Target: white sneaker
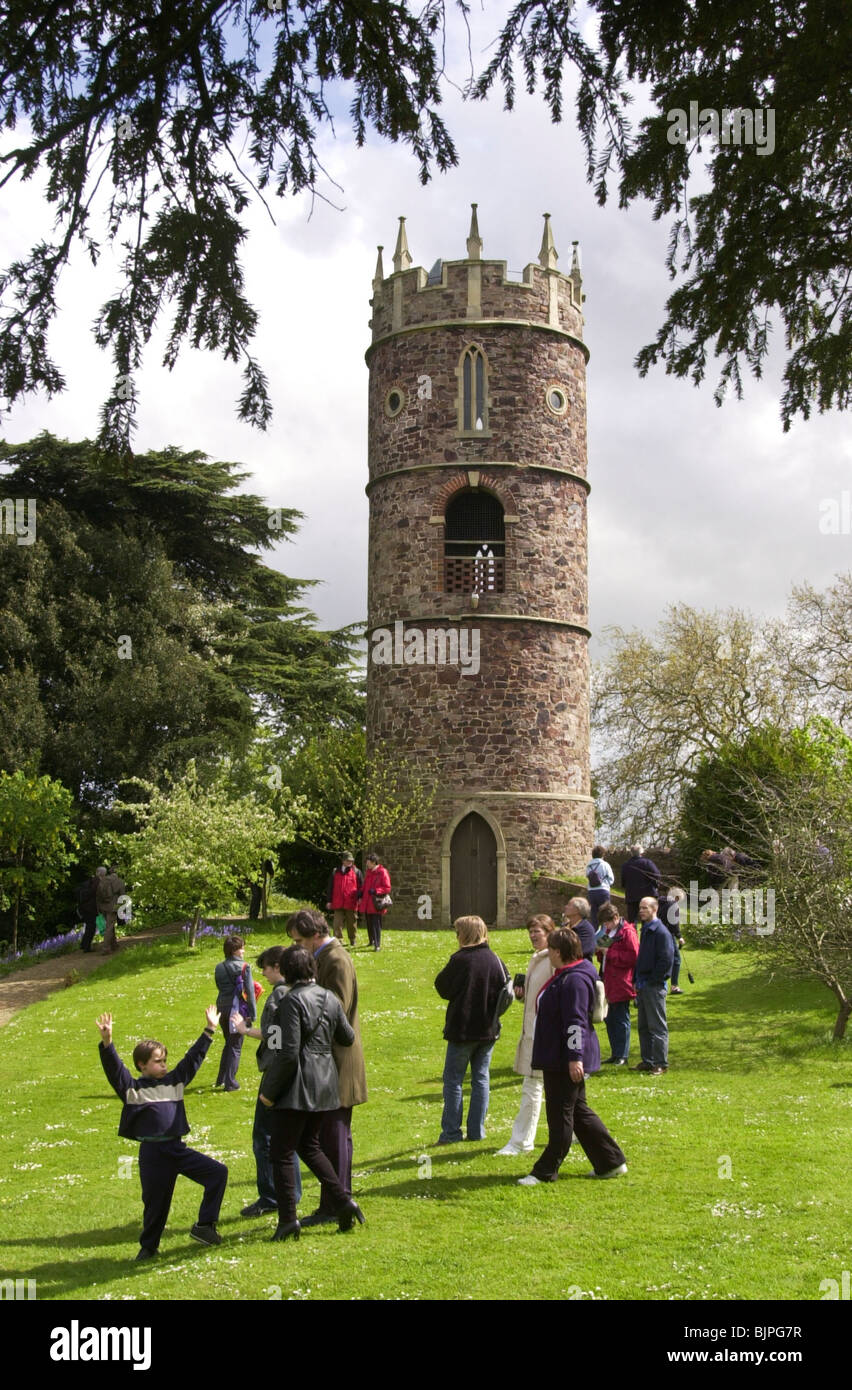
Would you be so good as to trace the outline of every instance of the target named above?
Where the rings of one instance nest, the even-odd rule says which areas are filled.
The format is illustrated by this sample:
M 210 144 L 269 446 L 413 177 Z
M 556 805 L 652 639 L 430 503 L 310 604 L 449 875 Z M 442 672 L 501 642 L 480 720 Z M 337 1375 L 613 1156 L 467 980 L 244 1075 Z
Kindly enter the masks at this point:
M 587 1174 L 588 1177 L 598 1179 L 606 1179 L 613 1178 L 627 1174 L 628 1170 L 626 1163 L 622 1164 L 608 1172 L 598 1173 L 593 1170 Z
M 518 1156 L 523 1150 L 509 1142 L 501 1150 L 497 1151 L 494 1156 Z
M 532 1175 L 528 1175 L 518 1180 L 518 1185 L 529 1186 L 539 1185 L 540 1180 Z

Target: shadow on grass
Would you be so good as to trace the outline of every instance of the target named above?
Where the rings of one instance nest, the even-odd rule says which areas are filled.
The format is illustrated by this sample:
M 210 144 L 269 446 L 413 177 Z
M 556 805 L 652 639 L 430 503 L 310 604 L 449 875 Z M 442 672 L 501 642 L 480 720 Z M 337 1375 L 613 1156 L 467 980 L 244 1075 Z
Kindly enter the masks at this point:
M 377 1196 L 427 1199 L 450 1202 L 463 1202 L 469 1198 L 471 1191 L 482 1191 L 495 1188 L 510 1189 L 518 1186 L 518 1179 L 524 1173 L 517 1171 L 512 1173 L 419 1178 L 379 1185 L 372 1184 L 364 1199 L 365 1215 L 369 1221 L 368 1200 Z M 566 1171 L 561 1174 L 556 1183 L 576 1180 L 588 1184 L 587 1169 L 577 1172 Z M 541 1183 L 542 1188 L 556 1187 L 551 1183 Z M 596 1187 L 606 1185 L 598 1183 Z
M 74 1257 L 61 1262 L 54 1261 L 28 1266 L 27 1276 L 36 1280 L 40 1297 L 59 1298 L 72 1290 L 87 1289 L 87 1297 L 97 1296 L 95 1291 L 102 1288 L 108 1290 L 116 1281 L 139 1277 L 156 1280 L 159 1268 L 174 1261 L 187 1259 L 194 1255 L 203 1256 L 209 1252 L 209 1248 L 189 1239 L 185 1245 L 161 1254 L 157 1260 L 136 1264 L 134 1255 L 119 1259 L 97 1256 L 89 1258 Z M 139 1226 L 135 1225 L 131 1230 L 125 1228 L 113 1244 L 137 1244 Z M 92 1232 L 77 1238 L 78 1247 L 82 1241 L 85 1249 L 92 1244 Z M 53 1245 L 60 1245 L 62 1240 L 54 1240 Z
M 676 1046 L 679 1032 L 687 1054 L 695 1047 L 709 1046 L 714 1053 L 736 1052 L 737 1069 L 750 1070 L 775 1065 L 779 1059 L 799 1057 L 804 1046 L 810 1049 L 828 1047 L 827 1031 L 833 1018 L 827 991 L 821 990 L 818 983 L 771 976 L 766 966 L 757 965 L 747 976 L 697 989 L 695 994 L 671 1003 L 668 1011 L 671 1045 Z M 812 1011 L 818 1010 L 827 1005 L 824 1030 L 815 1026 Z M 677 1069 L 688 1069 L 690 1063 L 686 1059 Z
M 431 1077 L 419 1078 L 420 1084 L 436 1088 L 426 1092 L 415 1093 L 403 1096 L 395 1096 L 395 1102 L 417 1102 L 425 1100 L 435 1101 L 440 1098 L 443 1079 L 441 1075 L 436 1075 Z M 503 1067 L 491 1072 L 489 1090 L 492 1092 L 516 1086 L 520 1094 L 522 1078 L 509 1067 Z M 468 1071 L 463 1084 L 465 1092 L 469 1089 L 470 1076 Z M 505 1077 L 505 1080 L 499 1080 L 500 1077 Z
M 109 1287 L 117 1280 L 137 1276 L 156 1276 L 159 1268 L 176 1261 L 210 1253 L 211 1248 L 188 1238 L 175 1249 L 161 1250 L 157 1261 L 135 1264 L 141 1222 L 137 1219 L 124 1225 L 64 1234 L 3 1240 L 7 1247 L 47 1247 L 54 1251 L 67 1251 L 65 1258 L 27 1266 L 27 1277 L 36 1279 L 41 1297 L 60 1297 L 70 1289 Z M 267 1240 L 268 1234 L 264 1222 L 252 1221 L 235 1214 L 220 1217 L 217 1225 L 233 1251 L 233 1235 L 256 1235 Z M 116 1258 L 109 1253 L 111 1246 L 133 1246 L 133 1255 Z M 180 1238 L 180 1230 L 171 1231 L 168 1226 L 163 1239 Z M 81 1257 L 79 1252 L 102 1248 L 105 1253 Z
M 119 979 L 131 973 L 137 973 L 141 964 L 155 963 L 148 959 L 155 954 L 158 968 L 169 968 L 193 961 L 210 967 L 211 990 L 213 986 L 212 976 L 214 967 L 222 956 L 222 939 L 205 937 L 200 939 L 194 948 L 189 948 L 186 937 L 178 927 L 161 933 L 149 940 L 136 942 L 126 940 L 120 944 L 119 949 L 112 957 L 101 952 L 96 953 L 103 958 L 97 972 L 99 980 Z M 272 917 L 263 923 L 254 924 L 254 931 L 247 938 L 247 954 L 251 955 L 253 938 L 280 931 L 287 914 L 277 922 Z M 210 920 L 229 922 L 231 918 Z
M 463 1140 L 456 1143 L 446 1145 L 426 1144 L 418 1150 L 416 1144 L 409 1149 L 371 1160 L 369 1169 L 362 1170 L 371 1174 L 389 1169 L 394 1170 L 419 1166 L 424 1157 L 430 1159 L 432 1168 L 488 1156 L 494 1153 L 494 1146 L 499 1140 L 486 1139 L 477 1141 Z M 531 1155 L 518 1155 L 531 1160 Z

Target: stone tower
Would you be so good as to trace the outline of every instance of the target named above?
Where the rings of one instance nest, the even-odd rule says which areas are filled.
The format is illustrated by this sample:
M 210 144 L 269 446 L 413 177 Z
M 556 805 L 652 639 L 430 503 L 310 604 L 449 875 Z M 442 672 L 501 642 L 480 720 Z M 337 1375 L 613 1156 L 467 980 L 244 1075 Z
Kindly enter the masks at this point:
M 392 875 L 394 905 L 390 925 L 447 927 L 455 917 L 473 911 L 495 926 L 521 926 L 528 915 L 533 871 L 564 873 L 585 864 L 592 846 L 594 812 L 589 783 L 589 685 L 587 607 L 587 457 L 582 292 L 576 242 L 570 274 L 561 273 L 547 213 L 538 262 L 527 266 L 520 281 L 509 280 L 505 262 L 485 259 L 474 203 L 465 259 L 436 263 L 430 272 L 413 266 L 402 217 L 390 276 L 385 277 L 380 247 L 372 303 L 369 398 L 368 763 L 435 765 L 437 793 L 428 822 L 414 840 L 383 841 L 378 847 Z

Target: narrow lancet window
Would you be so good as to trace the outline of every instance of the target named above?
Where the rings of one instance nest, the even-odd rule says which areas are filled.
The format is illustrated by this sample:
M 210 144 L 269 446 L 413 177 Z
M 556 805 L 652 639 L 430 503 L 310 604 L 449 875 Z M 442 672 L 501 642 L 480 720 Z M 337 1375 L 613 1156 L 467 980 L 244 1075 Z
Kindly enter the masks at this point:
M 460 433 L 467 434 L 487 433 L 488 429 L 488 373 L 487 360 L 483 349 L 475 343 L 467 347 L 462 355 L 460 376 L 459 425 Z

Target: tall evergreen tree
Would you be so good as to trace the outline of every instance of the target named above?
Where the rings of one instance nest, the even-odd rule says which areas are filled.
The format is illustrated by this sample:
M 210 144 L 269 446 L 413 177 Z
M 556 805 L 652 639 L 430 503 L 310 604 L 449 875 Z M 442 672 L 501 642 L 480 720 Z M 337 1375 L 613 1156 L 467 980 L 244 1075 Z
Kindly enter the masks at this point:
M 207 461 L 204 455 L 171 449 L 134 458 L 125 472 L 107 469 L 94 445 L 64 443 L 44 434 L 31 443 L 0 448 L 11 469 L 3 478 L 4 495 L 36 505 L 36 541 L 25 545 L 7 531 L 0 539 L 0 692 L 8 699 L 10 714 L 0 729 L 0 767 L 45 772 L 70 786 L 79 802 L 94 809 L 109 802 L 123 776 L 155 781 L 165 771 L 178 776 L 193 756 L 203 762 L 247 749 L 259 717 L 294 744 L 329 726 L 358 726 L 363 698 L 351 671 L 353 632 L 321 632 L 300 601 L 311 582 L 294 580 L 264 565 L 257 552 L 294 533 L 300 513 L 290 510 L 272 514 L 260 497 L 236 491 L 245 476 L 233 463 Z

